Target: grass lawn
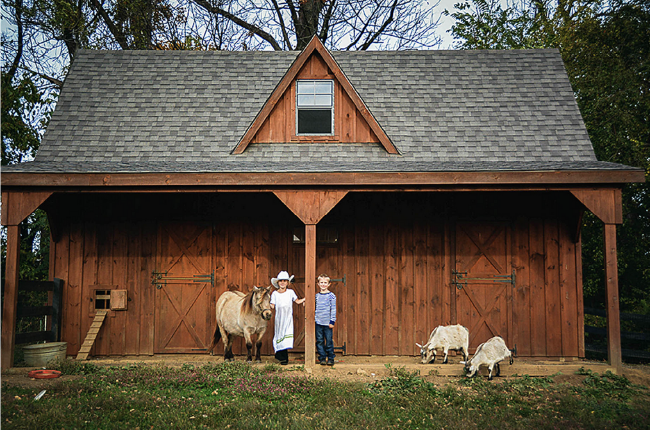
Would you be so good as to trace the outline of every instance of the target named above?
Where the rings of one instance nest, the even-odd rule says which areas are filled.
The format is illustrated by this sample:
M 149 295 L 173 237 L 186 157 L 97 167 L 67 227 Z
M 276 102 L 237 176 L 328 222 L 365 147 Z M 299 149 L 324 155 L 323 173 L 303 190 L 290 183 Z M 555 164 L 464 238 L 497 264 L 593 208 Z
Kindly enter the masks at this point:
M 597 428 L 602 429 L 649 428 L 649 390 L 610 373 L 598 374 L 585 369 L 578 372 L 585 378 L 580 385 L 554 382 L 554 377 L 534 378 L 524 376 L 499 382 L 478 378 L 459 378 L 439 387 L 402 368 L 391 369 L 390 376 L 370 383 L 338 381 L 326 378 L 313 378 L 299 372 L 288 373 L 274 363 L 258 368 L 242 362 L 214 364 L 197 367 L 190 365 L 177 368 L 139 364 L 117 367 L 106 367 L 68 361 L 53 367 L 67 374 L 81 375 L 54 385 L 37 401 L 38 389 L 2 384 L 2 404 L 1 425 L 3 429 L 189 429 L 193 428 L 234 429 L 378 429 L 391 428 L 408 429 L 431 428 L 460 429 L 477 428 L 550 429 Z

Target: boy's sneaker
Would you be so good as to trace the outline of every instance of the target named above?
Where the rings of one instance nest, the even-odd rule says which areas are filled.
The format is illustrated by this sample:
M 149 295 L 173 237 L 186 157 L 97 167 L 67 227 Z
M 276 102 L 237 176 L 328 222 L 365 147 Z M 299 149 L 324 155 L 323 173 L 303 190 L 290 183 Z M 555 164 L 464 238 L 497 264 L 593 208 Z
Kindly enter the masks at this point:
M 335 363 L 334 360 L 328 360 L 327 365 L 330 366 L 334 366 Z
M 325 366 L 326 365 L 326 361 L 324 360 L 320 360 L 320 362 L 319 362 L 321 366 Z

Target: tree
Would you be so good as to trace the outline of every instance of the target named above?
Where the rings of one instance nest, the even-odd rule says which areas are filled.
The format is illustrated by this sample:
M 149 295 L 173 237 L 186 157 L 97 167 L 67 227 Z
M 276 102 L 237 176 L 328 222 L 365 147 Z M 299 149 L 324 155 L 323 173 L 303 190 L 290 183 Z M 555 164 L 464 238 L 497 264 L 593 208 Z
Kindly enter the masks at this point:
M 248 0 L 237 0 L 227 3 L 205 0 L 192 0 L 214 15 L 223 17 L 265 42 L 263 45 L 256 41 L 253 42 L 256 49 L 268 47 L 278 50 L 303 49 L 314 35 L 318 36 L 327 47 L 335 49 L 356 50 L 364 50 L 374 47 L 389 49 L 400 49 L 437 46 L 441 39 L 434 33 L 439 22 L 433 18 L 433 9 L 438 3 L 432 5 L 422 0 L 345 0 L 341 1 L 329 0 L 264 0 L 260 1 Z
M 444 12 L 456 20 L 451 31 L 460 49 L 514 49 L 538 47 L 556 48 L 560 50 L 577 101 L 598 159 L 643 168 L 646 172 L 646 183 L 626 185 L 623 190 L 623 204 L 624 224 L 618 228 L 618 250 L 620 290 L 620 303 L 624 311 L 649 313 L 649 100 L 649 3 L 645 0 L 618 1 L 607 3 L 597 0 L 573 1 L 561 0 L 557 3 L 534 0 L 502 9 L 499 3 L 488 0 L 475 0 L 455 5 L 457 13 Z M 586 306 L 602 307 L 604 302 L 604 282 L 602 224 L 590 213 L 585 216 L 582 230 L 584 271 L 584 297 Z
M 622 308 L 634 312 L 649 313 L 649 110 L 649 3 L 637 0 L 632 2 L 616 4 L 615 9 L 601 11 L 573 25 L 564 25 L 558 39 L 576 96 L 598 159 L 639 167 L 646 170 L 647 182 L 627 185 L 623 191 L 624 224 L 618 228 L 618 242 L 620 297 Z M 587 298 L 593 305 L 603 302 L 603 276 L 598 277 L 603 271 L 601 265 L 595 264 L 603 253 L 599 242 L 601 226 L 593 217 L 588 217 L 583 230 L 586 246 L 583 251 L 588 270 L 585 274 Z
M 456 41 L 455 49 L 528 49 L 549 47 L 549 42 L 540 27 L 542 23 L 539 18 L 541 5 L 534 5 L 536 9 L 519 9 L 508 7 L 504 9 L 500 0 L 475 0 L 471 3 L 467 2 L 454 4 L 458 12 L 450 13 L 447 9 L 443 14 L 454 17 L 455 21 L 451 30 Z
M 2 114 L 1 118 L 2 140 L 2 165 L 14 164 L 34 156 L 40 143 L 39 130 L 43 124 L 34 124 L 32 120 L 41 106 L 47 104 L 41 99 L 43 95 L 29 76 L 25 76 L 13 82 L 9 73 L 3 71 L 1 80 L 2 84 L 1 93 Z M 47 122 L 47 116 L 40 119 Z

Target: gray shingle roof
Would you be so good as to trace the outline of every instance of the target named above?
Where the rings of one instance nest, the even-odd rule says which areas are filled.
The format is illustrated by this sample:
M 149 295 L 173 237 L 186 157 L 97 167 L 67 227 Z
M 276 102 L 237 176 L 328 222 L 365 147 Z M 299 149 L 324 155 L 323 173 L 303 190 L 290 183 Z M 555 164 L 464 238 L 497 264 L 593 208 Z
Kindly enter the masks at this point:
M 431 51 L 333 52 L 333 57 L 402 155 L 388 155 L 379 144 L 286 143 L 282 144 L 250 144 L 242 156 L 230 154 L 298 54 L 294 52 L 99 51 L 80 51 L 69 73 L 56 108 L 35 161 L 12 167 L 8 171 L 71 172 L 256 172 L 279 171 L 375 171 L 558 170 L 627 169 L 623 166 L 597 161 L 557 50 L 517 50 L 509 51 Z

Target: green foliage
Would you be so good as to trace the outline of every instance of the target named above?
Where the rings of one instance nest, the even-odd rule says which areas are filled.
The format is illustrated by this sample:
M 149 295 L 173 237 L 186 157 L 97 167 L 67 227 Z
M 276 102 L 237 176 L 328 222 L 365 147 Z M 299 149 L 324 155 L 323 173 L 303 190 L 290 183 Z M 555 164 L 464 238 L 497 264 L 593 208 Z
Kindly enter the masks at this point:
M 39 128 L 44 127 L 49 119 L 46 115 L 39 123 L 35 124 L 31 120 L 37 110 L 38 110 L 52 102 L 44 100 L 44 96 L 29 75 L 24 75 L 19 79 L 15 79 L 3 70 L 1 77 L 1 103 L 2 165 L 14 164 L 34 156 L 40 144 Z
M 586 388 L 580 391 L 597 399 L 608 398 L 613 398 L 625 401 L 631 399 L 637 393 L 645 388 L 633 385 L 627 378 L 613 374 L 612 372 L 608 371 L 601 375 L 598 373 L 582 367 L 576 373 L 579 375 L 586 375 L 587 377 L 583 382 Z
M 618 227 L 618 265 L 621 309 L 626 312 L 649 314 L 649 230 L 649 135 L 650 125 L 649 68 L 649 0 L 634 0 L 606 3 L 600 0 L 589 0 L 566 2 L 527 0 L 502 9 L 501 3 L 493 0 L 473 0 L 456 5 L 458 11 L 450 15 L 457 21 L 451 29 L 458 47 L 464 49 L 488 49 L 559 48 L 577 101 L 598 159 L 640 168 L 646 172 L 646 182 L 626 185 L 623 190 L 623 225 Z M 582 236 L 584 299 L 586 306 L 603 308 L 605 293 L 603 260 L 603 223 L 589 212 L 583 217 Z
M 20 279 L 31 280 L 47 280 L 49 275 L 49 259 L 50 237 L 50 229 L 46 213 L 42 210 L 35 210 L 21 225 L 21 249 L 20 259 L 21 263 L 19 275 Z
M 419 376 L 419 371 L 410 372 L 403 367 L 397 368 L 392 367 L 391 364 L 385 364 L 385 366 L 389 371 L 389 377 L 379 381 L 376 381 L 369 385 L 369 390 L 375 393 L 394 394 L 400 394 L 406 392 L 415 392 L 422 388 L 425 384 L 423 380 Z
M 649 104 L 649 2 L 635 0 L 621 4 L 606 13 L 587 17 L 578 22 L 568 23 L 560 27 L 558 39 L 572 85 L 598 159 L 638 167 L 645 170 L 647 179 L 645 183 L 627 185 L 623 190 L 623 208 L 624 224 L 618 228 L 618 265 L 621 309 L 627 312 L 649 314 L 649 113 L 651 108 Z M 602 224 L 591 214 L 584 218 L 582 233 L 583 241 L 585 303 L 594 307 L 601 307 L 604 301 Z
M 67 375 L 86 375 L 97 374 L 101 372 L 102 368 L 90 362 L 71 360 L 60 360 L 52 363 L 51 368 L 55 370 L 59 370 L 62 374 Z
M 547 38 L 541 28 L 541 22 L 537 18 L 537 10 L 502 8 L 502 2 L 498 0 L 473 0 L 472 4 L 467 1 L 455 4 L 457 12 L 451 13 L 445 9 L 444 15 L 453 17 L 456 21 L 450 30 L 456 42 L 455 49 L 488 49 L 539 48 L 546 47 Z

